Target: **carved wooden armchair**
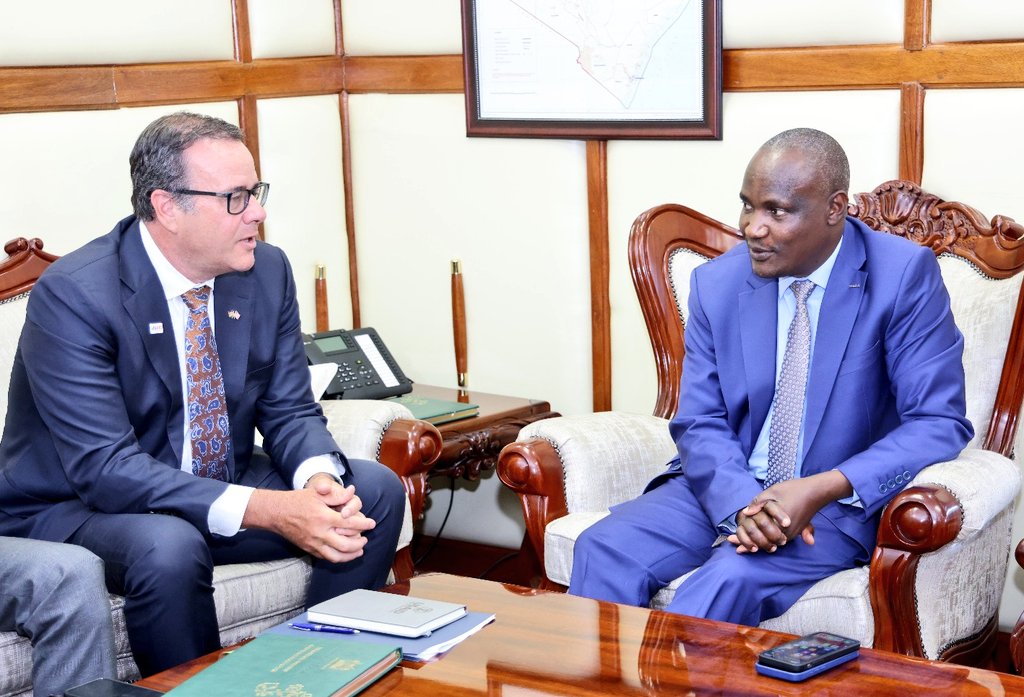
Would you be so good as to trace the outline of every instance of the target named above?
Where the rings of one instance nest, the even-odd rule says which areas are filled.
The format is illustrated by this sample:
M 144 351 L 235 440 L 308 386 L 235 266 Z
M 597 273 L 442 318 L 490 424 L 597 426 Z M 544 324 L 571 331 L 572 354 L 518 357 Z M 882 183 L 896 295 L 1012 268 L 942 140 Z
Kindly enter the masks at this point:
M 954 317 L 965 337 L 968 415 L 978 434 L 957 460 L 926 467 L 885 509 L 871 566 L 844 571 L 816 584 L 787 613 L 760 626 L 796 634 L 825 630 L 858 638 L 864 645 L 935 659 L 980 663 L 990 656 L 996 638 L 998 605 L 1005 578 L 1013 510 L 1021 484 L 1017 467 L 1011 459 L 1024 387 L 1024 333 L 1021 292 L 1024 264 L 1024 227 L 999 216 L 988 223 L 976 209 L 925 193 L 908 181 L 891 181 L 851 199 L 849 212 L 873 228 L 912 239 L 935 250 L 951 298 Z M 737 230 L 680 205 L 667 204 L 646 211 L 634 221 L 629 241 L 629 263 L 654 350 L 659 390 L 653 416 L 609 412 L 551 419 L 531 424 L 501 453 L 497 470 L 502 481 L 520 496 L 530 542 L 546 575 L 545 587 L 564 588 L 571 576 L 573 543 L 581 531 L 607 514 L 609 506 L 636 496 L 676 453 L 666 425 L 676 407 L 681 376 L 689 274 L 696 266 L 742 242 Z M 652 607 L 665 607 L 681 579 L 677 579 L 655 597 Z

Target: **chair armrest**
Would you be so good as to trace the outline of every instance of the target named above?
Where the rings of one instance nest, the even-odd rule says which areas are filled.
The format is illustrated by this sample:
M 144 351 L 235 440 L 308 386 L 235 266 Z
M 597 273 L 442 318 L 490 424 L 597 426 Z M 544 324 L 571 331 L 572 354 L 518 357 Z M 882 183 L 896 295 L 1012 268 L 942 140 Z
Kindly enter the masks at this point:
M 320 403 L 328 422 L 327 426 L 342 452 L 352 458 L 376 460 L 392 469 L 400 478 L 409 496 L 413 521 L 417 521 L 422 517 L 426 493 L 426 479 L 432 465 L 441 454 L 442 438 L 435 426 L 424 421 L 414 419 L 410 411 L 401 404 L 379 400 L 325 400 Z
M 988 450 L 974 448 L 965 450 L 956 460 L 938 463 L 922 470 L 907 489 L 898 494 L 883 511 L 870 571 L 870 594 L 875 620 L 874 647 L 921 657 L 966 660 L 972 653 L 987 650 L 983 645 L 995 639 L 995 618 L 1005 570 L 992 569 L 989 563 L 985 574 L 993 579 L 992 608 L 983 610 L 979 625 L 958 634 L 978 637 L 975 641 L 962 643 L 947 650 L 943 629 L 930 627 L 916 609 L 932 603 L 921 595 L 926 592 L 939 597 L 955 595 L 957 568 L 968 574 L 978 563 L 973 554 L 996 560 L 1006 557 L 1005 549 L 993 548 L 1004 535 L 1008 535 L 1014 504 L 1020 488 L 1020 474 L 1012 461 Z M 927 566 L 930 572 L 925 581 L 917 579 Z
M 540 569 L 544 569 L 544 533 L 548 523 L 570 512 L 606 510 L 609 506 L 638 496 L 647 482 L 661 471 L 677 450 L 668 433 L 667 420 L 652 416 L 611 412 L 600 413 L 553 418 L 535 422 L 523 428 L 517 441 L 506 446 L 500 453 L 496 469 L 500 480 L 519 496 L 529 541 Z

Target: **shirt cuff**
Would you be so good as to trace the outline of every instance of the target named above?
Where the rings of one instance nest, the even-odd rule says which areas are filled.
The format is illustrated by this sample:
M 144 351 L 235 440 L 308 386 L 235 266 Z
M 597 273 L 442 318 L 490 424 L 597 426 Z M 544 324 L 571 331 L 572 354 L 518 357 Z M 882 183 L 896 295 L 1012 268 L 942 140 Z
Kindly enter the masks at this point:
M 335 453 L 330 453 L 322 455 L 313 456 L 301 463 L 294 474 L 292 483 L 293 489 L 302 489 L 313 475 L 320 473 L 325 473 L 340 480 L 341 476 L 345 473 L 345 468 Z
M 233 536 L 239 532 L 245 512 L 254 489 L 250 487 L 233 484 L 229 484 L 226 490 L 211 505 L 208 515 L 208 526 L 212 534 L 228 537 Z

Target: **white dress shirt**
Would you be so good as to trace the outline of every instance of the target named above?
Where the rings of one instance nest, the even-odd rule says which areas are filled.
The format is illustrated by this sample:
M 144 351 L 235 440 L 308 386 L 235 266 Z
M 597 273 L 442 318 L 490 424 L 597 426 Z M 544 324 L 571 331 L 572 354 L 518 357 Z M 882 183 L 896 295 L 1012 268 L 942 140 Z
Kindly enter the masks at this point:
M 185 379 L 186 371 L 186 356 L 184 342 L 188 309 L 180 295 L 191 289 L 205 285 L 211 287 L 211 296 L 208 308 L 212 332 L 215 328 L 215 278 L 196 284 L 184 276 L 168 261 L 154 241 L 144 222 L 140 221 L 140 230 L 143 246 L 156 272 L 166 298 L 178 355 L 182 391 L 183 405 L 188 405 L 188 392 Z M 240 530 L 243 517 L 254 488 L 230 483 L 226 490 L 211 506 L 208 516 L 208 523 L 211 533 L 223 536 L 232 536 Z M 300 465 L 293 478 L 292 486 L 296 489 L 302 488 L 311 476 L 321 472 L 340 477 L 342 467 L 331 453 L 310 458 Z M 189 433 L 188 412 L 186 407 L 183 411 L 182 428 L 183 439 L 181 469 L 192 474 L 192 447 Z

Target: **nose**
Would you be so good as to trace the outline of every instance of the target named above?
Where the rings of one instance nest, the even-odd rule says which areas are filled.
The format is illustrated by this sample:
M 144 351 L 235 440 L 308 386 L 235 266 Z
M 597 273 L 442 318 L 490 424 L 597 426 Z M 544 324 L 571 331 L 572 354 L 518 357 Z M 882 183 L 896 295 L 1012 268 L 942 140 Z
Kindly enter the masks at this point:
M 259 224 L 265 221 L 267 215 L 265 207 L 253 196 L 248 205 L 243 212 L 243 218 L 246 223 L 252 223 Z
M 763 217 L 755 211 L 750 213 L 746 213 L 741 216 L 740 230 L 744 237 L 758 238 L 762 238 L 768 233 L 768 227 Z

